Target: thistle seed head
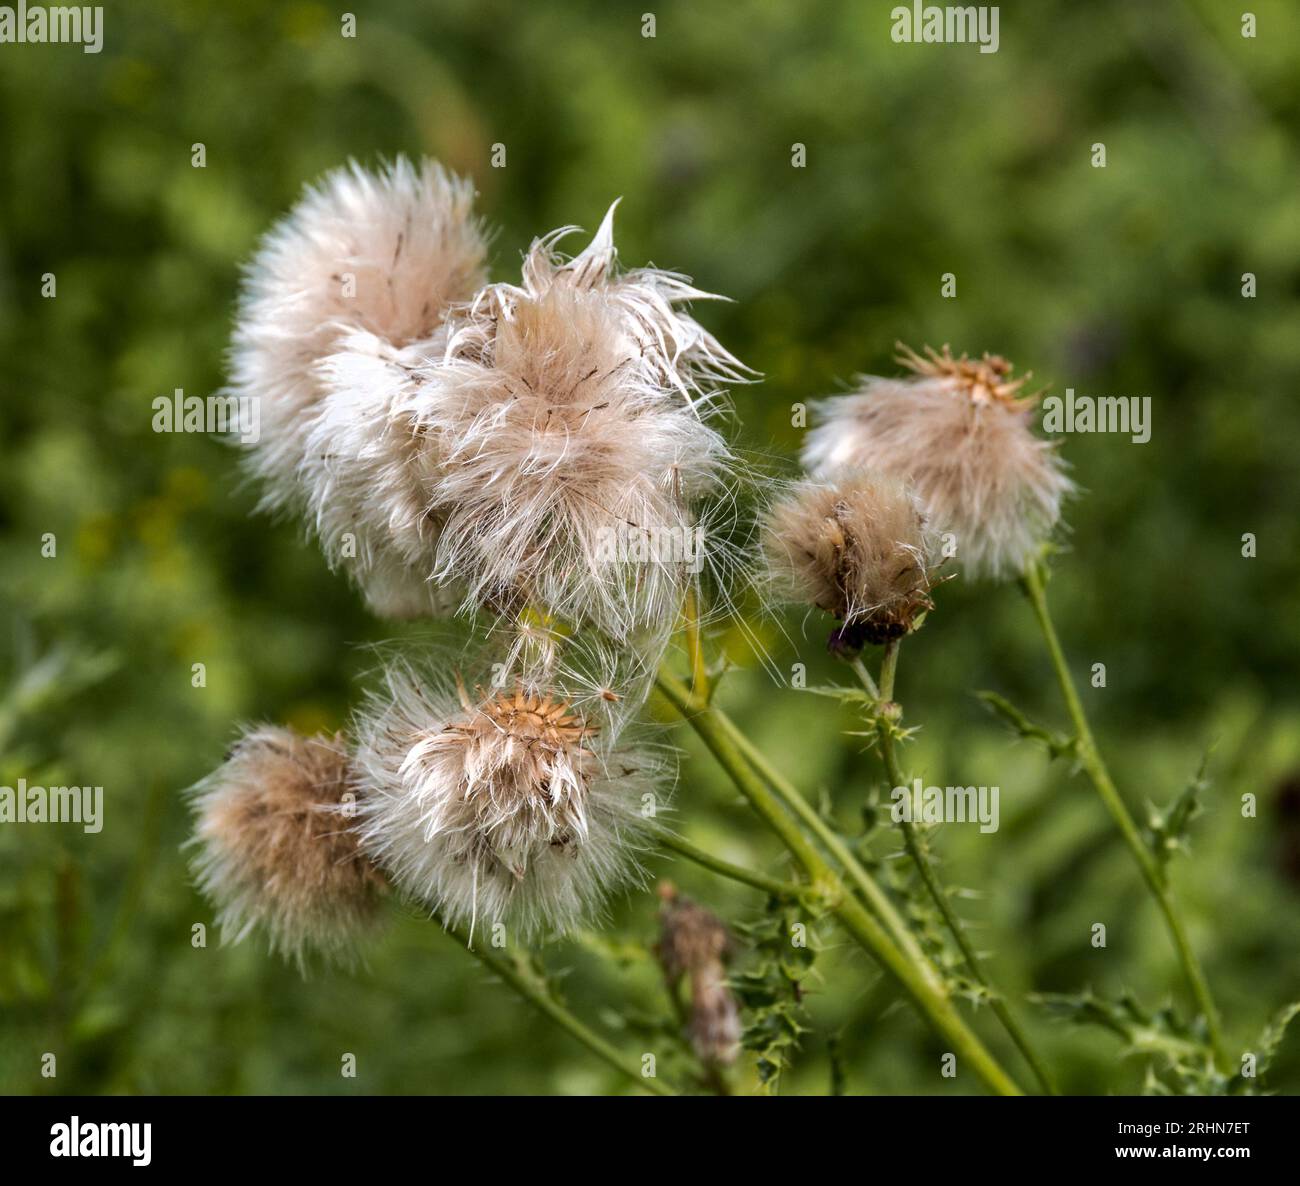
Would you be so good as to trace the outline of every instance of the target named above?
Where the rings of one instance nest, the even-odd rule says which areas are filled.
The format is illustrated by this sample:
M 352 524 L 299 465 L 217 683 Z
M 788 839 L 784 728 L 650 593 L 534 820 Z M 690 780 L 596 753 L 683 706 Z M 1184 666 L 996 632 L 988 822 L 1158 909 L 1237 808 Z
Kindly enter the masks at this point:
M 442 355 L 447 340 L 440 334 L 450 307 L 469 300 L 485 281 L 486 240 L 472 212 L 473 186 L 428 159 L 415 166 L 401 157 L 376 173 L 354 165 L 328 173 L 264 239 L 246 274 L 232 347 L 230 395 L 260 400 L 260 439 L 249 445 L 248 467 L 263 483 L 265 508 L 307 512 L 320 533 L 329 559 L 348 568 L 378 612 L 403 616 L 429 610 L 431 594 L 425 585 L 428 531 L 422 528 L 421 564 L 411 566 L 413 524 L 427 507 L 418 465 L 411 463 L 413 428 L 399 406 L 409 366 Z M 393 516 L 396 545 L 383 528 Z
M 263 725 L 244 734 L 224 764 L 194 789 L 196 855 L 192 864 L 200 889 L 216 905 L 224 941 L 238 942 L 259 926 L 267 932 L 273 949 L 302 962 L 308 949 L 348 961 L 360 936 L 372 925 L 386 882 L 361 850 L 350 820 L 356 793 L 349 760 L 340 737 L 303 737 L 287 729 Z
M 332 568 L 342 569 L 355 579 L 372 610 L 385 618 L 412 618 L 451 614 L 465 593 L 460 583 L 430 581 L 431 558 L 437 547 L 444 518 L 428 503 L 441 458 L 415 417 L 423 383 L 420 370 L 442 354 L 447 340 L 444 328 L 430 338 L 398 348 L 375 334 L 357 330 L 317 367 L 325 389 L 309 427 L 299 475 L 306 497 L 305 510 Z
M 524 264 L 523 286 L 492 285 L 454 322 L 444 362 L 427 373 L 430 387 L 417 415 L 420 429 L 438 451 L 440 466 L 429 491 L 429 504 L 443 518 L 433 568 L 435 580 L 465 579 L 468 609 L 482 604 L 509 615 L 536 604 L 562 619 L 593 625 L 619 641 L 675 618 L 687 586 L 701 570 L 723 564 L 725 549 L 715 545 L 710 515 L 730 509 L 736 459 L 710 421 L 719 410 L 716 393 L 699 391 L 701 380 L 740 365 L 673 304 L 703 294 L 658 271 L 616 276 L 609 218 L 590 247 L 570 262 L 554 254 L 554 243 L 568 228 L 534 244 Z
M 842 623 L 831 636 L 830 649 L 843 655 L 855 655 L 865 643 L 880 644 L 908 633 L 917 615 L 932 606 L 929 595 L 937 565 L 933 563 L 935 544 L 917 499 L 898 480 L 861 471 L 831 482 L 803 481 L 794 484 L 764 515 L 762 541 L 770 580 L 778 598 L 821 608 Z
M 1073 488 L 1054 444 L 1034 436 L 1030 412 L 1037 397 L 1020 394 L 1026 378 L 1010 379 L 1011 364 L 998 356 L 954 358 L 947 347 L 922 358 L 900 345 L 900 360 L 915 372 L 915 377 L 899 380 L 864 377 L 858 393 L 822 401 L 820 425 L 809 434 L 801 459 L 812 476 L 829 479 L 864 469 L 908 482 L 920 497 L 935 533 L 954 535 L 956 560 L 972 578 L 1016 576 L 1037 553 L 1059 521 L 1062 502 Z
M 362 715 L 357 759 L 364 787 L 362 836 L 364 845 L 399 887 L 434 910 L 452 925 L 503 922 L 529 938 L 572 929 L 599 909 L 611 893 L 641 879 L 636 853 L 644 848 L 648 821 L 641 813 L 647 801 L 663 804 L 663 764 L 649 748 L 608 741 L 560 688 L 521 685 L 468 687 L 455 675 L 450 686 L 400 667 L 389 670 L 385 687 Z

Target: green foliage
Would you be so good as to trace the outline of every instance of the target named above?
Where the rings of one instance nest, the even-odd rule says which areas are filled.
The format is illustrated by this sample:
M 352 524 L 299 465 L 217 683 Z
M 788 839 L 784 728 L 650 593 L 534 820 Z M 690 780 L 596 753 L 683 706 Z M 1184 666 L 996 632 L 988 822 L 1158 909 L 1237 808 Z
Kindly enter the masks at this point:
M 1153 806 L 1148 806 L 1147 839 L 1159 867 L 1163 870 L 1176 852 L 1187 852 L 1187 840 L 1191 823 L 1203 811 L 1203 798 L 1211 785 L 1207 773 L 1210 754 L 1208 751 L 1201 761 L 1196 773 L 1166 810 L 1160 811 Z
M 1281 1051 L 1283 1043 L 1290 1025 L 1300 1013 L 1300 1000 L 1282 1008 L 1277 1014 L 1264 1028 L 1255 1044 L 1254 1052 L 1256 1056 L 1256 1071 L 1259 1076 L 1265 1076 L 1273 1066 Z
M 804 1034 L 808 1033 L 805 983 L 812 974 L 817 952 L 814 928 L 807 916 L 788 904 L 770 898 L 763 916 L 737 928 L 751 949 L 743 969 L 731 976 L 731 983 L 742 1006 L 743 1033 L 741 1045 L 755 1056 L 759 1081 L 766 1091 L 774 1094 L 779 1087 L 782 1073 L 791 1066 Z
M 736 392 L 735 430 L 756 471 L 792 474 L 802 437 L 790 411 L 869 372 L 893 374 L 894 340 L 1002 352 L 1057 391 L 1152 396 L 1151 442 L 1074 435 L 1061 443 L 1078 485 L 1051 594 L 1071 660 L 1109 663 L 1109 688 L 1083 690 L 1100 742 L 1129 801 L 1166 803 L 1205 736 L 1217 736 L 1215 810 L 1198 825 L 1194 858 L 1167 864 L 1236 1049 L 1260 1031 L 1300 978 L 1300 827 L 1285 789 L 1300 775 L 1300 467 L 1295 466 L 1300 260 L 1300 10 L 1279 0 L 1259 0 L 1261 37 L 1245 42 L 1223 4 L 1089 6 L 1057 0 L 1006 8 L 1000 52 L 890 43 L 887 7 L 832 0 L 658 5 L 654 41 L 624 5 L 379 1 L 358 14 L 358 38 L 346 42 L 328 5 L 140 1 L 108 8 L 102 55 L 59 46 L 6 46 L 0 84 L 0 780 L 104 784 L 105 831 L 0 828 L 0 1091 L 579 1093 L 627 1088 L 413 913 L 398 911 L 355 970 L 282 966 L 258 939 L 223 948 L 187 868 L 188 815 L 180 792 L 218 764 L 240 720 L 340 728 L 377 663 L 372 645 L 421 643 L 424 628 L 376 621 L 295 524 L 259 515 L 232 448 L 209 437 L 152 433 L 151 399 L 220 388 L 241 263 L 306 182 L 351 157 L 430 153 L 474 178 L 493 237 L 492 278 L 511 279 L 532 236 L 571 222 L 591 228 L 618 194 L 621 259 L 678 268 L 729 298 L 694 313 L 765 380 Z M 990 686 L 1028 722 L 1063 719 L 1028 611 L 1013 588 L 956 580 L 940 587 L 924 630 L 908 640 L 901 698 L 919 722 L 907 759 L 928 781 L 1001 784 L 1004 824 L 992 838 L 949 827 L 937 842 L 946 881 L 985 892 L 965 912 L 1007 1000 L 1086 985 L 1186 1002 L 1160 923 L 1088 788 L 974 711 L 965 690 Z M 861 737 L 843 737 L 856 707 L 787 687 L 794 662 L 821 688 L 844 674 L 824 653 L 825 623 L 798 611 L 776 618 L 748 600 L 740 627 L 720 623 L 719 703 L 832 819 L 934 939 L 934 922 L 884 820 L 862 833 L 877 768 Z M 860 955 L 829 941 L 808 973 L 761 946 L 753 1042 L 786 1093 L 935 1091 L 930 1037 Z M 672 1021 L 656 966 L 578 941 L 546 952 L 572 1010 L 633 1048 Z M 672 737 L 687 750 L 674 827 L 733 862 L 775 872 L 777 848 L 692 738 Z M 1066 1092 L 1133 1092 L 1144 1072 L 1090 1033 L 1029 1019 Z M 732 920 L 776 926 L 751 891 L 657 854 L 648 863 Z M 600 944 L 648 950 L 657 904 L 649 891 L 615 904 Z M 1268 1074 L 1272 1091 L 1300 1091 L 1300 1050 L 1277 1039 Z M 1157 844 L 1182 843 L 1194 810 L 1175 799 L 1160 818 Z M 1065 738 L 989 707 L 1017 732 L 1069 761 Z M 1112 946 L 1099 953 L 1085 939 L 1092 922 L 1107 920 Z M 359 1079 L 339 1079 L 339 1051 L 358 1053 Z M 58 1080 L 39 1078 L 42 1052 L 59 1053 Z M 1093 141 L 1108 143 L 1107 169 L 1087 165 Z M 958 299 L 939 297 L 941 274 L 956 273 Z M 508 145 L 508 168 L 487 164 L 495 141 Z M 1259 276 L 1258 298 L 1240 296 L 1242 272 Z M 789 167 L 793 142 L 807 144 L 808 168 Z M 189 165 L 196 140 L 209 149 L 206 170 Z M 1245 531 L 1260 541 L 1256 560 L 1240 556 Z M 44 273 L 57 276 L 57 299 L 39 296 Z
M 1032 721 L 1006 698 L 992 691 L 984 690 L 976 693 L 978 699 L 1019 737 L 1042 745 L 1052 760 L 1059 758 L 1075 758 L 1077 751 L 1077 738 L 1050 731 Z
M 1145 1061 L 1144 1093 L 1156 1095 L 1252 1095 L 1268 1089 L 1268 1075 L 1279 1054 L 1290 1023 L 1300 1014 L 1300 1001 L 1286 1006 L 1266 1025 L 1254 1043 L 1243 1050 L 1241 1071 L 1230 1075 L 1217 1069 L 1201 1018 L 1186 1022 L 1170 1005 L 1153 1011 L 1142 1007 L 1132 994 L 1125 993 L 1112 1000 L 1087 991 L 1073 994 L 1041 994 L 1036 999 L 1056 1016 L 1074 1025 L 1104 1027 L 1123 1041 L 1123 1055 Z
M 1123 1055 L 1146 1059 L 1144 1087 L 1145 1094 L 1192 1095 L 1249 1094 L 1248 1082 L 1239 1076 L 1228 1077 L 1217 1069 L 1201 1018 L 1191 1022 L 1183 1021 L 1171 1006 L 1152 1011 L 1142 1007 L 1133 995 L 1126 993 L 1113 1000 L 1086 991 L 1072 994 L 1043 994 L 1036 998 L 1054 1014 L 1075 1025 L 1104 1027 L 1123 1041 Z

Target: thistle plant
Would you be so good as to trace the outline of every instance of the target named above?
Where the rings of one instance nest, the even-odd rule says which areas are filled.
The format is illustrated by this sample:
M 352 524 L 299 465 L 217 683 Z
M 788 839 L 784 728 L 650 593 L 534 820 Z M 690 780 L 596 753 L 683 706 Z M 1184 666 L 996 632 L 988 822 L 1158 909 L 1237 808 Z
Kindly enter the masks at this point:
M 858 684 L 825 690 L 856 706 L 892 786 L 904 785 L 899 749 L 911 734 L 894 693 L 900 644 L 936 613 L 946 579 L 1020 577 L 1043 627 L 1076 730 L 1067 744 L 1119 821 L 1177 939 L 1211 1044 L 1218 1044 L 1217 1018 L 1155 857 L 1105 772 L 1046 613 L 1043 558 L 1072 487 L 1056 449 L 1030 430 L 1031 397 L 1002 358 L 903 353 L 908 379 L 866 379 L 857 393 L 825 402 L 802 457 L 808 471 L 758 510 L 751 551 L 737 544 L 736 514 L 753 499 L 749 468 L 723 430 L 728 387 L 755 377 L 686 310 L 711 296 L 674 272 L 618 266 L 611 208 L 593 238 L 572 258 L 559 251 L 572 226 L 538 236 L 525 251 L 519 282 L 491 282 L 471 185 L 433 164 L 399 161 L 374 173 L 354 166 L 327 176 L 265 239 L 248 271 L 231 353 L 231 393 L 262 401 L 264 433 L 246 454 L 267 510 L 297 516 L 380 617 L 437 620 L 438 643 L 409 642 L 386 661 L 340 734 L 306 739 L 272 724 L 247 730 L 222 766 L 195 788 L 194 874 L 234 942 L 257 931 L 289 958 L 354 960 L 389 900 L 421 910 L 598 1058 L 649 1091 L 736 1089 L 749 1051 L 761 1086 L 773 1091 L 805 1035 L 801 985 L 812 956 L 785 957 L 789 927 L 835 930 L 860 948 L 987 1090 L 1011 1096 L 1023 1089 L 988 1045 L 966 1003 L 988 1004 L 1041 1091 L 1054 1090 L 1053 1076 L 967 935 L 923 829 L 904 819 L 897 834 L 917 884 L 891 879 L 796 788 L 718 704 L 710 625 L 730 612 L 729 595 L 747 578 L 768 605 L 793 604 L 828 617 L 828 647 Z M 600 929 L 614 897 L 648 901 L 646 863 L 659 848 L 760 894 L 761 916 L 729 925 L 707 906 L 662 886 L 655 953 L 676 1012 L 670 1022 L 697 1065 L 675 1085 L 642 1074 L 635 1058 L 566 1007 L 540 956 L 547 942 Z M 692 729 L 787 855 L 779 874 L 741 867 L 679 834 L 692 805 L 674 792 L 678 759 L 646 708 L 653 689 Z

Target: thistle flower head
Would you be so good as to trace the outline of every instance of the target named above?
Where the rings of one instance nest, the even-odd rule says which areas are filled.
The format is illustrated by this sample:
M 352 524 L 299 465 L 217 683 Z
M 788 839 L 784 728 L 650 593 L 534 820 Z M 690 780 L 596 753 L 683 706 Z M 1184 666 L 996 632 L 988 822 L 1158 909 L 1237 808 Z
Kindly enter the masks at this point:
M 456 318 L 444 362 L 427 373 L 429 384 L 417 421 L 441 460 L 428 502 L 442 518 L 434 574 L 439 582 L 462 577 L 468 587 L 467 606 L 484 605 L 509 613 L 538 604 L 561 619 L 591 623 L 619 640 L 675 617 L 688 581 L 703 568 L 719 564 L 705 502 L 726 509 L 735 462 L 722 436 L 708 423 L 718 409 L 714 393 L 697 390 L 702 378 L 735 363 L 697 324 L 674 309 L 674 302 L 703 294 L 658 271 L 615 275 L 609 219 L 590 248 L 569 262 L 553 254 L 557 234 L 535 243 L 526 260 L 522 286 L 494 285 L 481 292 L 468 312 Z
M 646 822 L 641 813 L 648 794 L 662 803 L 662 763 L 649 749 L 601 738 L 599 727 L 581 713 L 559 688 L 517 685 L 475 687 L 472 694 L 457 674 L 448 682 L 422 678 L 405 668 L 394 668 L 362 718 L 357 759 L 364 783 L 362 842 L 398 886 L 454 925 L 504 922 L 528 937 L 569 930 L 595 913 L 612 892 L 640 879 L 636 853 L 644 844 Z
M 932 607 L 929 595 L 934 575 L 934 541 L 917 498 L 896 479 L 860 470 L 831 482 L 800 481 L 773 503 L 763 519 L 762 542 L 770 578 L 778 595 L 787 600 L 816 606 L 841 621 L 830 642 L 833 649 L 854 655 L 866 643 L 879 644 L 906 634 L 921 611 Z
M 724 923 L 710 911 L 681 894 L 671 883 L 664 882 L 658 887 L 662 905 L 660 916 L 660 938 L 656 950 L 668 981 L 673 990 L 683 978 L 689 979 L 691 1000 L 689 1030 L 693 1049 L 702 1061 L 715 1065 L 729 1065 L 738 1056 L 741 1031 L 738 1005 L 726 981 L 725 964 L 733 949 L 732 937 Z
M 287 729 L 265 726 L 246 732 L 223 765 L 195 788 L 197 856 L 192 863 L 201 890 L 216 904 L 224 941 L 238 942 L 259 926 L 267 932 L 273 948 L 302 962 L 308 948 L 346 960 L 373 918 L 385 884 L 382 876 L 361 851 L 350 821 L 355 789 L 349 760 L 339 737 L 303 737 Z
M 346 565 L 380 613 L 428 612 L 427 566 L 410 564 L 412 522 L 426 507 L 418 467 L 410 464 L 412 427 L 395 402 L 408 393 L 402 381 L 414 362 L 441 356 L 447 340 L 438 336 L 451 306 L 471 299 L 484 282 L 485 240 L 472 211 L 473 186 L 426 159 L 416 166 L 401 158 L 377 173 L 354 165 L 328 173 L 264 239 L 246 274 L 232 349 L 230 395 L 260 400 L 260 439 L 250 444 L 249 467 L 263 483 L 265 507 L 308 510 L 332 563 Z M 389 515 L 396 519 L 396 544 L 382 528 Z M 370 483 L 378 477 L 381 497 L 375 497 Z
M 430 338 L 399 347 L 374 334 L 359 330 L 348 335 L 317 367 L 325 390 L 306 432 L 306 444 L 298 475 L 305 494 L 305 510 L 331 566 L 344 569 L 355 579 L 372 610 L 385 618 L 416 618 L 453 612 L 464 593 L 458 582 L 436 583 L 429 578 L 443 519 L 428 503 L 441 458 L 415 420 L 423 381 L 418 374 L 445 350 L 446 332 L 441 328 Z
M 955 536 L 956 557 L 970 576 L 999 578 L 1018 574 L 1032 560 L 1059 520 L 1062 501 L 1073 488 L 1053 444 L 1034 435 L 1030 424 L 1036 396 L 1020 393 L 1028 376 L 1011 379 L 1011 364 L 999 356 L 954 358 L 947 347 L 923 358 L 900 346 L 900 360 L 915 372 L 911 379 L 864 378 L 859 392 L 821 403 L 822 423 L 810 433 L 801 458 L 813 476 L 831 478 L 864 468 L 909 482 L 925 506 L 934 531 Z
M 649 371 L 660 384 L 693 395 L 705 394 L 711 385 L 748 381 L 753 373 L 679 306 L 698 300 L 724 299 L 694 287 L 686 276 L 651 267 L 619 270 L 613 232 L 617 201 L 612 204 L 586 249 L 570 259 L 559 252 L 558 243 L 581 228 L 566 225 L 534 240 L 523 261 L 521 285 L 497 284 L 485 288 L 474 301 L 474 315 L 460 323 L 452 353 L 473 358 L 482 352 L 500 320 L 510 320 L 513 310 L 558 287 L 575 292 L 600 292 L 618 316 Z

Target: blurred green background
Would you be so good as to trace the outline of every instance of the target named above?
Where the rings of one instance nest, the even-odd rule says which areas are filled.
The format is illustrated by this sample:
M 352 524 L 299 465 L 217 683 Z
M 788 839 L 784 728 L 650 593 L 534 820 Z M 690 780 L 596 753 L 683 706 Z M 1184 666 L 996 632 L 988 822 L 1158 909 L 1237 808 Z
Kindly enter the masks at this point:
M 1077 435 L 1063 445 L 1081 487 L 1051 591 L 1075 672 L 1106 662 L 1108 687 L 1084 692 L 1101 741 L 1132 804 L 1169 800 L 1213 742 L 1212 790 L 1173 877 L 1236 1049 L 1244 1049 L 1279 1005 L 1300 995 L 1300 470 L 1295 460 L 1300 339 L 1300 11 L 1283 0 L 1255 0 L 1259 36 L 1242 38 L 1238 7 L 1207 1 L 1003 4 L 1000 51 L 892 43 L 888 3 L 525 3 L 389 0 L 360 9 L 355 40 L 340 36 L 341 7 L 225 0 L 107 5 L 102 54 L 61 46 L 0 46 L 0 573 L 0 782 L 103 784 L 105 829 L 0 826 L 0 1091 L 598 1093 L 628 1089 L 416 915 L 398 913 L 361 971 L 296 973 L 257 943 L 194 950 L 190 928 L 212 914 L 191 888 L 181 847 L 189 822 L 179 791 L 217 765 L 240 720 L 340 726 L 375 660 L 364 644 L 422 633 L 374 621 L 296 527 L 258 517 L 232 448 L 207 436 L 153 434 L 150 401 L 177 388 L 204 395 L 220 386 L 240 264 L 308 181 L 350 157 L 429 153 L 475 178 L 494 237 L 493 278 L 511 278 L 530 237 L 567 222 L 592 228 L 617 195 L 622 260 L 676 268 L 735 300 L 696 315 L 766 380 L 735 392 L 738 438 L 760 466 L 792 474 L 800 438 L 791 405 L 843 389 L 859 371 L 894 373 L 894 340 L 1002 352 L 1056 390 L 1152 397 L 1152 441 Z M 1003 827 L 990 838 L 954 825 L 935 840 L 949 882 L 981 891 L 960 904 L 1006 990 L 1132 990 L 1149 1005 L 1186 1001 L 1160 920 L 1086 782 L 1009 737 L 969 693 L 992 687 L 1055 727 L 1065 722 L 1028 609 L 1014 588 L 953 583 L 904 657 L 899 691 L 920 731 L 907 762 L 928 781 L 999 784 Z M 911 1011 L 877 990 L 875 968 L 827 929 L 807 1001 L 811 1027 L 784 1092 L 963 1092 L 978 1084 L 938 1077 L 940 1047 Z M 732 632 L 721 641 L 741 665 L 719 694 L 774 758 L 854 836 L 879 776 L 847 710 L 774 685 Z M 651 959 L 656 903 L 650 890 L 617 904 L 610 928 L 545 952 L 572 1006 L 630 1051 L 660 1048 L 643 1031 L 668 1011 Z M 780 872 L 780 854 L 689 737 L 677 733 L 686 755 L 677 804 L 686 833 L 729 858 Z M 1141 1087 L 1145 1067 L 1107 1034 L 1069 1029 L 1017 1005 L 1070 1091 L 1124 1092 Z M 752 620 L 782 671 L 801 661 L 828 682 L 821 622 Z M 661 857 L 652 865 L 734 922 L 757 917 L 758 896 Z M 1275 1067 L 1274 1090 L 1300 1090 L 1300 1041 Z M 1021 1078 L 1014 1053 L 984 1012 L 975 1024 Z M 1089 947 L 1092 923 L 1108 923 L 1109 947 Z M 45 1051 L 58 1053 L 57 1079 L 39 1076 Z M 1242 820 L 1244 793 L 1259 796 L 1258 819 Z M 357 1055 L 357 1079 L 340 1077 L 342 1053 Z M 1258 558 L 1242 559 L 1242 533 L 1257 535 Z M 939 296 L 944 272 L 956 273 L 957 299 Z M 207 664 L 207 687 L 190 687 L 194 662 Z M 1090 166 L 1093 143 L 1106 144 L 1107 168 Z

